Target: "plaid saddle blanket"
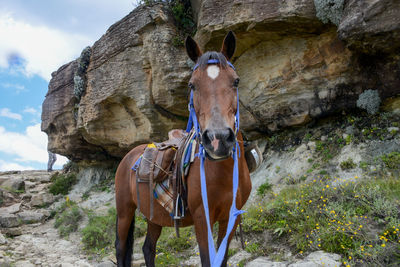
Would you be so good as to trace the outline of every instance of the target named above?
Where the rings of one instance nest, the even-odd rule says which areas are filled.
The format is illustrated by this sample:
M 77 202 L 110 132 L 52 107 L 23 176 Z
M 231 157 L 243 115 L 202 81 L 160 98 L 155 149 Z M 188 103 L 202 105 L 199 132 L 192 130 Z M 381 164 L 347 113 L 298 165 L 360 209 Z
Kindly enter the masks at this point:
M 154 186 L 153 195 L 157 202 L 167 210 L 172 217 L 174 216 L 174 201 L 173 196 L 174 198 L 173 190 L 172 179 L 167 179 L 159 183 L 155 183 Z M 183 153 L 182 159 L 179 167 L 181 170 L 182 175 L 182 179 L 184 179 L 188 173 L 191 164 L 194 160 L 195 156 L 196 142 L 195 135 L 190 134 L 190 141 L 186 143 Z

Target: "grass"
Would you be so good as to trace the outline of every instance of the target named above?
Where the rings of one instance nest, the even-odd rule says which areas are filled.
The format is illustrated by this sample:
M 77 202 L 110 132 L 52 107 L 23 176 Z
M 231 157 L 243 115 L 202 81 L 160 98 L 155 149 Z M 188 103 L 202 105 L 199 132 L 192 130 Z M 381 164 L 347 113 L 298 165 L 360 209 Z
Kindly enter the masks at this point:
M 257 195 L 261 196 L 262 197 L 266 195 L 270 190 L 271 192 L 272 186 L 268 181 L 268 178 L 267 181 L 259 186 L 257 190 Z
M 340 164 L 341 169 L 344 170 L 354 169 L 357 166 L 351 158 L 347 159 L 346 161 L 342 161 Z
M 383 154 L 381 157 L 381 159 L 387 168 L 396 170 L 400 169 L 400 152 L 392 152 L 384 156 Z
M 178 254 L 180 253 L 194 248 L 197 243 L 193 227 L 180 228 L 180 238 L 176 237 L 175 230 L 174 228 L 164 227 L 161 235 L 157 243 L 156 252 L 156 266 L 180 266 L 180 262 L 182 261 L 182 257 Z
M 77 205 L 77 204 L 72 201 L 71 201 L 67 198 L 66 202 L 60 207 L 56 213 L 54 227 L 58 229 L 59 235 L 62 237 L 68 237 L 70 233 L 77 231 L 79 224 L 79 223 L 82 218 L 82 213 L 80 209 Z
M 109 208 L 107 215 L 97 215 L 93 213 L 89 213 L 89 222 L 87 226 L 82 229 L 82 241 L 85 250 L 95 254 L 105 255 L 107 253 L 113 250 L 113 246 L 115 241 L 115 232 L 116 212 L 116 208 Z
M 52 183 L 49 188 L 49 192 L 55 195 L 61 194 L 64 195 L 68 194 L 68 193 L 77 180 L 76 173 L 73 173 L 63 174 L 56 173 L 52 175 L 51 179 L 50 179 Z
M 356 177 L 354 182 L 343 181 L 337 178 L 326 178 L 295 186 L 288 186 L 268 200 L 250 208 L 247 213 L 243 215 L 243 228 L 246 233 L 258 235 L 266 229 L 273 233 L 278 242 L 288 242 L 297 253 L 301 254 L 307 251 L 323 250 L 328 252 L 341 254 L 346 264 L 354 265 L 395 265 L 400 264 L 400 217 L 399 212 L 400 180 L 395 177 L 376 178 L 368 180 L 361 180 Z M 252 245 L 247 249 L 259 252 L 264 250 L 259 245 Z
M 162 252 L 166 253 L 167 252 L 171 253 L 182 252 L 191 248 L 196 244 L 196 239 L 194 231 L 192 227 L 180 228 L 180 238 L 176 237 L 175 229 L 170 227 L 164 227 L 162 231 L 162 235 L 160 237 L 157 243 L 157 248 L 158 252 Z

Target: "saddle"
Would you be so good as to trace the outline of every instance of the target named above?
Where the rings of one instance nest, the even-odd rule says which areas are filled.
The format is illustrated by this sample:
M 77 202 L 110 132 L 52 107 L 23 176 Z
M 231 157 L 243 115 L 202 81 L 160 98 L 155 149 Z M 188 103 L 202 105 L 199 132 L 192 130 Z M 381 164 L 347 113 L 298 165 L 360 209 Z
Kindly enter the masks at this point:
M 136 183 L 149 183 L 150 194 L 150 219 L 153 219 L 153 203 L 154 197 L 169 212 L 175 221 L 184 217 L 186 196 L 186 187 L 182 176 L 181 163 L 185 149 L 185 145 L 190 138 L 191 134 L 187 133 L 183 130 L 175 129 L 168 133 L 169 140 L 159 143 L 152 143 L 147 145 L 141 155 L 132 168 L 136 173 Z M 140 210 L 140 200 L 138 186 L 137 187 L 138 210 Z

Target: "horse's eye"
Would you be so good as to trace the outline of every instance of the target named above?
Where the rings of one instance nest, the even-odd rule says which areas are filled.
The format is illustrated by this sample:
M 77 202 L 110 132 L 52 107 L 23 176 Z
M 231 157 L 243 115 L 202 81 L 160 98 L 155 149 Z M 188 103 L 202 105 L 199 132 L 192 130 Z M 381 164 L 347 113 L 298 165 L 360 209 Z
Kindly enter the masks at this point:
M 195 88 L 195 85 L 194 87 L 193 83 L 189 83 L 188 85 L 189 89 L 193 90 L 194 92 Z
M 233 84 L 234 87 L 238 87 L 238 85 L 240 81 L 240 79 L 239 78 L 235 79 L 235 80 Z

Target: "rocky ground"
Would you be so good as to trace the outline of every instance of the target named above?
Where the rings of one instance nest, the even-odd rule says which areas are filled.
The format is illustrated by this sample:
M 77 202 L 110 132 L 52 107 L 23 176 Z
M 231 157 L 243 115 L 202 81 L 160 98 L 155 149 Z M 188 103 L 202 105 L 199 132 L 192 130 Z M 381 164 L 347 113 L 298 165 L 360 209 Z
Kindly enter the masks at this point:
M 51 217 L 54 206 L 54 202 L 58 201 L 60 197 L 55 197 L 47 191 L 49 186 L 51 173 L 44 171 L 24 171 L 20 172 L 6 172 L 0 174 L 1 189 L 0 193 L 2 196 L 3 202 L 0 209 L 0 223 L 1 227 L 0 240 L 0 266 L 92 266 L 87 259 L 87 255 L 83 254 L 80 248 L 79 238 L 71 237 L 69 240 L 61 239 L 58 234 L 57 229 L 54 228 L 54 221 Z
M 96 266 L 100 267 L 115 266 L 115 258 L 111 255 L 106 255 L 102 258 L 94 259 L 83 250 L 80 234 L 72 233 L 67 239 L 61 238 L 57 230 L 54 226 L 55 221 L 53 212 L 65 199 L 60 196 L 54 196 L 47 191 L 50 184 L 50 178 L 52 174 L 45 171 L 17 171 L 0 173 L 0 180 L 2 201 L 0 211 L 0 266 L 14 266 L 18 267 L 41 266 L 83 266 Z M 318 266 L 322 264 L 329 266 L 339 265 L 340 256 L 320 252 L 316 252 L 311 254 L 303 260 L 279 262 L 272 261 L 266 257 L 261 257 L 249 262 L 246 266 Z M 112 201 L 112 192 L 93 193 L 88 199 L 81 200 L 80 206 L 100 210 L 104 203 Z M 240 249 L 240 244 L 239 240 L 234 240 L 230 246 L 237 251 L 229 260 L 230 266 L 236 266 L 244 260 L 254 258 L 250 253 Z M 196 248 L 184 254 L 187 259 L 181 262 L 181 266 L 199 266 L 200 261 Z M 140 249 L 143 242 L 143 237 L 136 240 L 133 266 L 144 266 L 144 261 Z M 76 192 L 82 192 L 82 180 L 69 195 L 79 201 Z
M 88 223 L 90 214 L 106 214 L 114 205 L 114 189 L 112 171 L 103 168 L 86 166 L 79 172 L 76 183 L 66 195 L 54 195 L 49 192 L 52 174 L 45 171 L 20 171 L 0 173 L 0 266 L 115 266 L 115 259 L 112 241 L 108 241 L 107 248 L 90 252 L 84 249 L 82 230 Z M 255 208 L 263 209 L 260 203 L 271 200 L 286 188 L 293 188 L 308 185 L 323 177 L 336 177 L 328 185 L 333 186 L 358 180 L 372 180 L 380 176 L 389 176 L 395 180 L 399 178 L 400 162 L 400 141 L 399 114 L 396 109 L 394 113 L 366 114 L 361 116 L 349 114 L 314 123 L 302 128 L 288 130 L 258 141 L 263 151 L 264 161 L 257 171 L 252 174 L 253 191 L 245 209 L 249 211 L 244 217 L 244 228 L 251 215 L 251 210 Z M 244 251 L 241 247 L 239 240 L 234 239 L 231 244 L 229 254 L 229 266 L 288 266 L 292 267 L 309 266 L 340 266 L 346 262 L 342 255 L 323 252 L 316 247 L 301 252 L 286 239 L 278 237 L 275 231 L 263 229 L 259 232 L 247 232 L 244 236 L 247 246 Z M 200 261 L 193 231 L 189 229 L 184 235 L 184 243 L 191 241 L 189 246 L 169 242 L 175 239 L 174 231 L 163 231 L 157 253 L 158 266 L 200 266 Z M 54 225 L 61 206 L 67 203 L 76 203 L 82 213 L 78 228 L 71 232 L 68 237 L 62 238 Z M 133 266 L 145 266 L 141 247 L 144 241 L 145 221 L 137 215 L 136 224 Z M 263 194 L 267 185 L 273 193 Z M 111 225 L 114 225 L 114 215 L 110 215 Z M 398 196 L 392 205 L 400 204 Z M 114 235 L 113 229 L 109 235 Z

